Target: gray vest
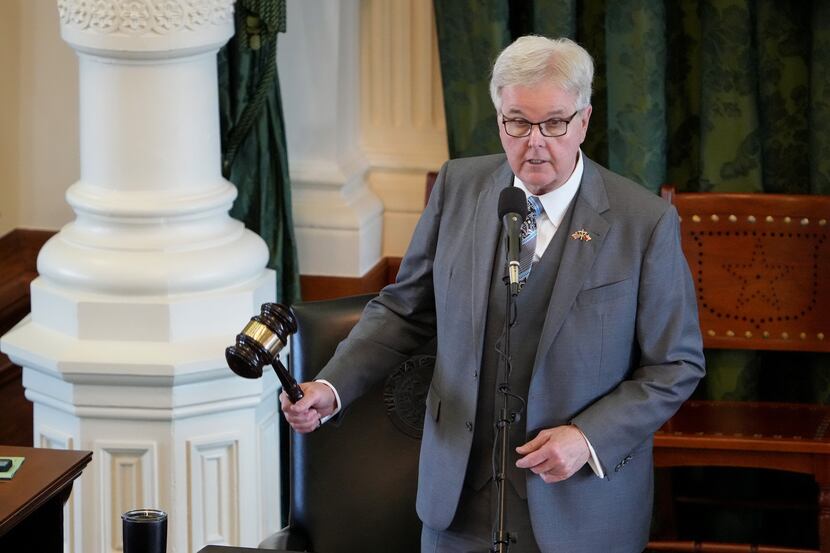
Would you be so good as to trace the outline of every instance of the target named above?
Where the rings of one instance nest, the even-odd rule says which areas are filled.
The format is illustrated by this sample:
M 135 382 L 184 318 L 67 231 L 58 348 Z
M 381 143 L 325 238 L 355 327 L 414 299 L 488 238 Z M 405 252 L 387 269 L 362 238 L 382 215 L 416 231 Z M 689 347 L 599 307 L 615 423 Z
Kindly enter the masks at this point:
M 506 304 L 506 287 L 503 281 L 506 252 L 503 238 L 495 256 L 488 302 L 484 347 L 480 377 L 474 436 L 465 482 L 477 490 L 489 482 L 493 475 L 494 462 L 497 471 L 499 456 L 493 456 L 497 416 L 503 405 L 503 394 L 498 391 L 498 384 L 503 381 L 503 368 L 496 350 L 502 347 Z M 518 317 L 511 333 L 512 372 L 509 378 L 511 393 L 527 399 L 532 370 L 550 300 L 570 226 L 573 207 L 573 200 L 553 239 L 538 262 L 534 264 L 528 280 L 515 300 Z M 525 470 L 514 467 L 518 456 L 514 449 L 530 439 L 526 434 L 525 413 L 521 412 L 520 418 L 509 427 L 510 441 L 508 450 L 507 477 L 520 497 L 526 498 Z M 509 402 L 510 412 L 519 411 L 522 402 L 512 397 Z

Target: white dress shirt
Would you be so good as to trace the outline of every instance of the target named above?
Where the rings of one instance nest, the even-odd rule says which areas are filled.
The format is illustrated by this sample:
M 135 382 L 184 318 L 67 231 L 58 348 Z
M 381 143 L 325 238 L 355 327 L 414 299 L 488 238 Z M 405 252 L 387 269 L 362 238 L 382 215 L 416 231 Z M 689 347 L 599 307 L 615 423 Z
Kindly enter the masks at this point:
M 573 172 L 566 182 L 554 190 L 542 195 L 537 196 L 540 200 L 544 209 L 543 213 L 536 220 L 537 228 L 536 249 L 534 255 L 534 263 L 539 260 L 553 238 L 578 190 L 584 171 L 584 163 L 580 152 Z M 514 177 L 514 185 L 524 191 L 527 196 L 533 195 L 518 177 Z

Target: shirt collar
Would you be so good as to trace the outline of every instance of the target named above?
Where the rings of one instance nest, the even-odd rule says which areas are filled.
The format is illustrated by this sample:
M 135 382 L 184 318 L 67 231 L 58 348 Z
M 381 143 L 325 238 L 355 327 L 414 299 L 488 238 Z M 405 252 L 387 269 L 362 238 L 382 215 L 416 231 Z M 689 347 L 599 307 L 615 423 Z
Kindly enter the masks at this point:
M 579 188 L 582 178 L 584 170 L 583 156 L 580 149 L 578 152 L 578 157 L 576 165 L 570 177 L 559 187 L 545 194 L 538 196 L 544 208 L 545 213 L 556 228 L 560 225 L 571 202 L 575 196 Z M 528 190 L 524 184 L 518 177 L 514 176 L 514 185 L 524 191 L 527 196 L 532 195 Z

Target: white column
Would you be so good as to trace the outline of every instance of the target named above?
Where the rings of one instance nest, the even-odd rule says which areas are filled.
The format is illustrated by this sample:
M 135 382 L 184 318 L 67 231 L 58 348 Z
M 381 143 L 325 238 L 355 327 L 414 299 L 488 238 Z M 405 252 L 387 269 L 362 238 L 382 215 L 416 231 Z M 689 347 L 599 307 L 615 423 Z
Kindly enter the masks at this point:
M 367 161 L 360 144 L 359 51 L 359 0 L 288 0 L 288 30 L 279 40 L 278 61 L 285 117 L 292 186 L 293 211 L 301 274 L 361 276 L 375 265 L 381 257 L 382 204 L 365 182 Z
M 75 553 L 120 551 L 122 512 L 135 507 L 157 507 L 169 512 L 168 551 L 185 553 L 216 542 L 252 546 L 279 525 L 276 378 L 247 381 L 230 373 L 222 352 L 262 302 L 274 299 L 275 274 L 265 268 L 268 252 L 263 241 L 227 215 L 237 190 L 221 176 L 215 52 L 233 35 L 233 0 L 98 0 L 59 0 L 61 34 L 79 56 L 81 175 L 66 196 L 77 217 L 45 245 L 38 258 L 39 277 L 32 283 L 32 313 L 0 341 L 3 351 L 24 368 L 24 387 L 35 408 L 35 446 L 93 450 L 93 461 L 75 488 L 68 512 L 67 550 Z
M 438 170 L 448 156 L 440 68 L 432 0 L 363 0 L 361 12 L 361 121 L 362 141 L 370 166 L 367 179 L 372 189 L 383 201 L 384 210 L 382 254 L 386 256 L 401 256 L 405 250 L 424 205 L 426 172 Z

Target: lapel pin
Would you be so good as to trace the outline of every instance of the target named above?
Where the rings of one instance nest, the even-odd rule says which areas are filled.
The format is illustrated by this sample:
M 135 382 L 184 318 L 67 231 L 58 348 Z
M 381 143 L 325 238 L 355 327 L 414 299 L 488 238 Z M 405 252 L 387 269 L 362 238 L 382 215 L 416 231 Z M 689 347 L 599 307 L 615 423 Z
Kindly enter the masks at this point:
M 583 241 L 587 242 L 592 239 L 589 233 L 585 229 L 581 229 L 570 235 L 571 239 Z

